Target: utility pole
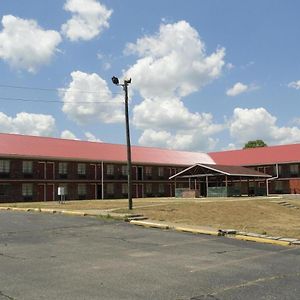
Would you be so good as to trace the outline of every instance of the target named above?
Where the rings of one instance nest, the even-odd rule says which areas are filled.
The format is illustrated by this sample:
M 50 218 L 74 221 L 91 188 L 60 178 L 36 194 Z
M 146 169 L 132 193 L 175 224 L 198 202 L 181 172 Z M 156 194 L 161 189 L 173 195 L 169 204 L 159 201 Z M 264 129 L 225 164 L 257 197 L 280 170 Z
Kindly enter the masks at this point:
M 127 152 L 127 165 L 128 171 L 127 169 L 128 179 L 127 181 L 128 185 L 128 204 L 129 210 L 132 210 L 133 206 L 132 199 L 132 171 L 131 152 L 130 131 L 129 127 L 129 123 L 128 102 L 128 84 L 130 84 L 132 79 L 126 80 L 125 79 L 123 84 L 119 84 L 119 80 L 117 77 L 113 76 L 112 78 L 112 82 L 116 85 L 120 85 L 122 86 L 125 93 L 125 112 L 126 132 Z

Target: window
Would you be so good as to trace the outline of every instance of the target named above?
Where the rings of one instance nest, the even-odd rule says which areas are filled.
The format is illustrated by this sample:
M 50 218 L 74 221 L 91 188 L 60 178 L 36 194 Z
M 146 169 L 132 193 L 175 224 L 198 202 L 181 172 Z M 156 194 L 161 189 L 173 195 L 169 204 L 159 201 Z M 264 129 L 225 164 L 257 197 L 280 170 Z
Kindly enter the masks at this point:
M 282 191 L 283 189 L 283 181 L 275 181 L 275 190 L 278 191 Z
M 298 175 L 299 173 L 299 165 L 295 164 L 291 164 L 293 165 L 290 165 L 290 171 L 291 175 Z
M 122 171 L 121 169 L 122 175 L 126 176 L 124 175 L 128 175 L 128 166 L 126 165 L 122 165 Z
M 25 183 L 27 184 L 22 184 L 22 195 L 26 197 L 27 196 L 32 196 L 33 194 L 33 185 L 29 183 Z
M 10 161 L 8 160 L 0 160 L 0 172 L 3 173 L 9 173 L 10 171 Z
M 158 170 L 158 176 L 163 177 L 164 175 L 164 168 L 163 167 L 159 167 Z
M 84 163 L 78 163 L 77 166 L 77 174 L 80 175 L 85 175 L 86 173 L 86 164 Z
M 22 164 L 22 169 L 23 173 L 27 174 L 31 174 L 33 169 L 33 167 L 32 169 L 33 165 L 32 161 L 23 161 Z
M 9 193 L 10 185 L 8 184 L 0 184 L 0 196 L 7 196 Z
M 146 169 L 145 170 L 146 176 L 151 176 L 152 174 L 152 167 L 148 166 L 144 168 Z
M 77 191 L 79 196 L 85 196 L 87 192 L 86 185 L 87 184 L 78 184 Z
M 152 184 L 146 184 L 146 192 L 147 194 L 152 193 Z
M 159 188 L 159 193 L 164 193 L 164 184 L 159 184 L 158 190 Z
M 113 194 L 114 192 L 114 184 L 112 183 L 108 183 L 107 186 L 107 194 Z
M 59 174 L 62 175 L 66 175 L 67 173 L 67 162 L 59 162 Z
M 128 194 L 128 184 L 127 183 L 123 183 L 122 186 L 122 194 Z
M 114 165 L 110 164 L 106 166 L 106 174 L 109 175 L 114 175 Z

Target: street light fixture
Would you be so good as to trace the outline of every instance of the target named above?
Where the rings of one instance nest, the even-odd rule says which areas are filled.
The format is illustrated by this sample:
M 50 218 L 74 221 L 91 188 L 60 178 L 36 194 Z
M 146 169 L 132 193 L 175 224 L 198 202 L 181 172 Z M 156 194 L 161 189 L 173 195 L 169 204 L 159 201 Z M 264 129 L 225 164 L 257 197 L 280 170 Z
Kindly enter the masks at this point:
M 113 75 L 112 80 L 113 84 L 120 86 L 122 86 L 125 93 L 125 110 L 126 130 L 127 151 L 127 156 L 128 176 L 128 200 L 129 210 L 132 210 L 133 207 L 132 202 L 132 172 L 131 153 L 130 132 L 129 128 L 129 124 L 128 103 L 128 86 L 131 82 L 131 78 L 128 80 L 124 80 L 124 83 L 122 84 L 119 83 L 119 79 Z

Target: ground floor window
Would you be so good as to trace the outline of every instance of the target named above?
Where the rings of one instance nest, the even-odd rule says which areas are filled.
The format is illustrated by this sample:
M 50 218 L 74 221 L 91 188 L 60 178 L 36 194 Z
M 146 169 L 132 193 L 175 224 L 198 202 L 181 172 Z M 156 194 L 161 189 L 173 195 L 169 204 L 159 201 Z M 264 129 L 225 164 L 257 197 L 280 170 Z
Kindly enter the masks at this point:
M 122 186 L 122 194 L 128 194 L 128 184 L 127 183 L 123 183 Z
M 165 189 L 164 188 L 164 184 L 159 184 L 159 193 L 164 193 Z
M 281 192 L 283 189 L 283 181 L 275 181 L 275 188 L 276 192 Z
M 0 196 L 7 196 L 9 193 L 10 188 L 10 184 L 0 184 Z
M 114 184 L 112 183 L 108 183 L 107 186 L 107 194 L 113 194 L 114 192 Z
M 152 193 L 152 184 L 146 184 L 146 192 L 147 194 Z
M 77 191 L 79 196 L 85 196 L 87 192 L 86 184 L 78 184 Z
M 33 184 L 29 183 L 24 183 L 26 184 L 22 184 L 22 195 L 25 196 L 32 196 L 33 194 Z

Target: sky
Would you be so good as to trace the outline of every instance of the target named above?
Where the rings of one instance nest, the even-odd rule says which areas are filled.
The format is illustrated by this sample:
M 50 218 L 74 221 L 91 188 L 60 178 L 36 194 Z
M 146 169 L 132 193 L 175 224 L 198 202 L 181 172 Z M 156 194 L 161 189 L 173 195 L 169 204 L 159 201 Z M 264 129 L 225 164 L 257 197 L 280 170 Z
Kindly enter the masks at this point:
M 31 0 L 0 0 L 0 132 L 64 138 L 122 144 L 126 144 L 124 105 L 124 92 L 121 86 L 112 85 L 111 76 L 117 76 L 121 83 L 126 79 L 132 78 L 132 83 L 128 86 L 131 141 L 133 145 L 167 148 L 178 150 L 206 152 L 241 149 L 248 140 L 262 139 L 269 145 L 300 143 L 300 20 L 299 16 L 300 2 L 296 0 L 223 0 L 151 0 L 53 0 L 49 1 Z

